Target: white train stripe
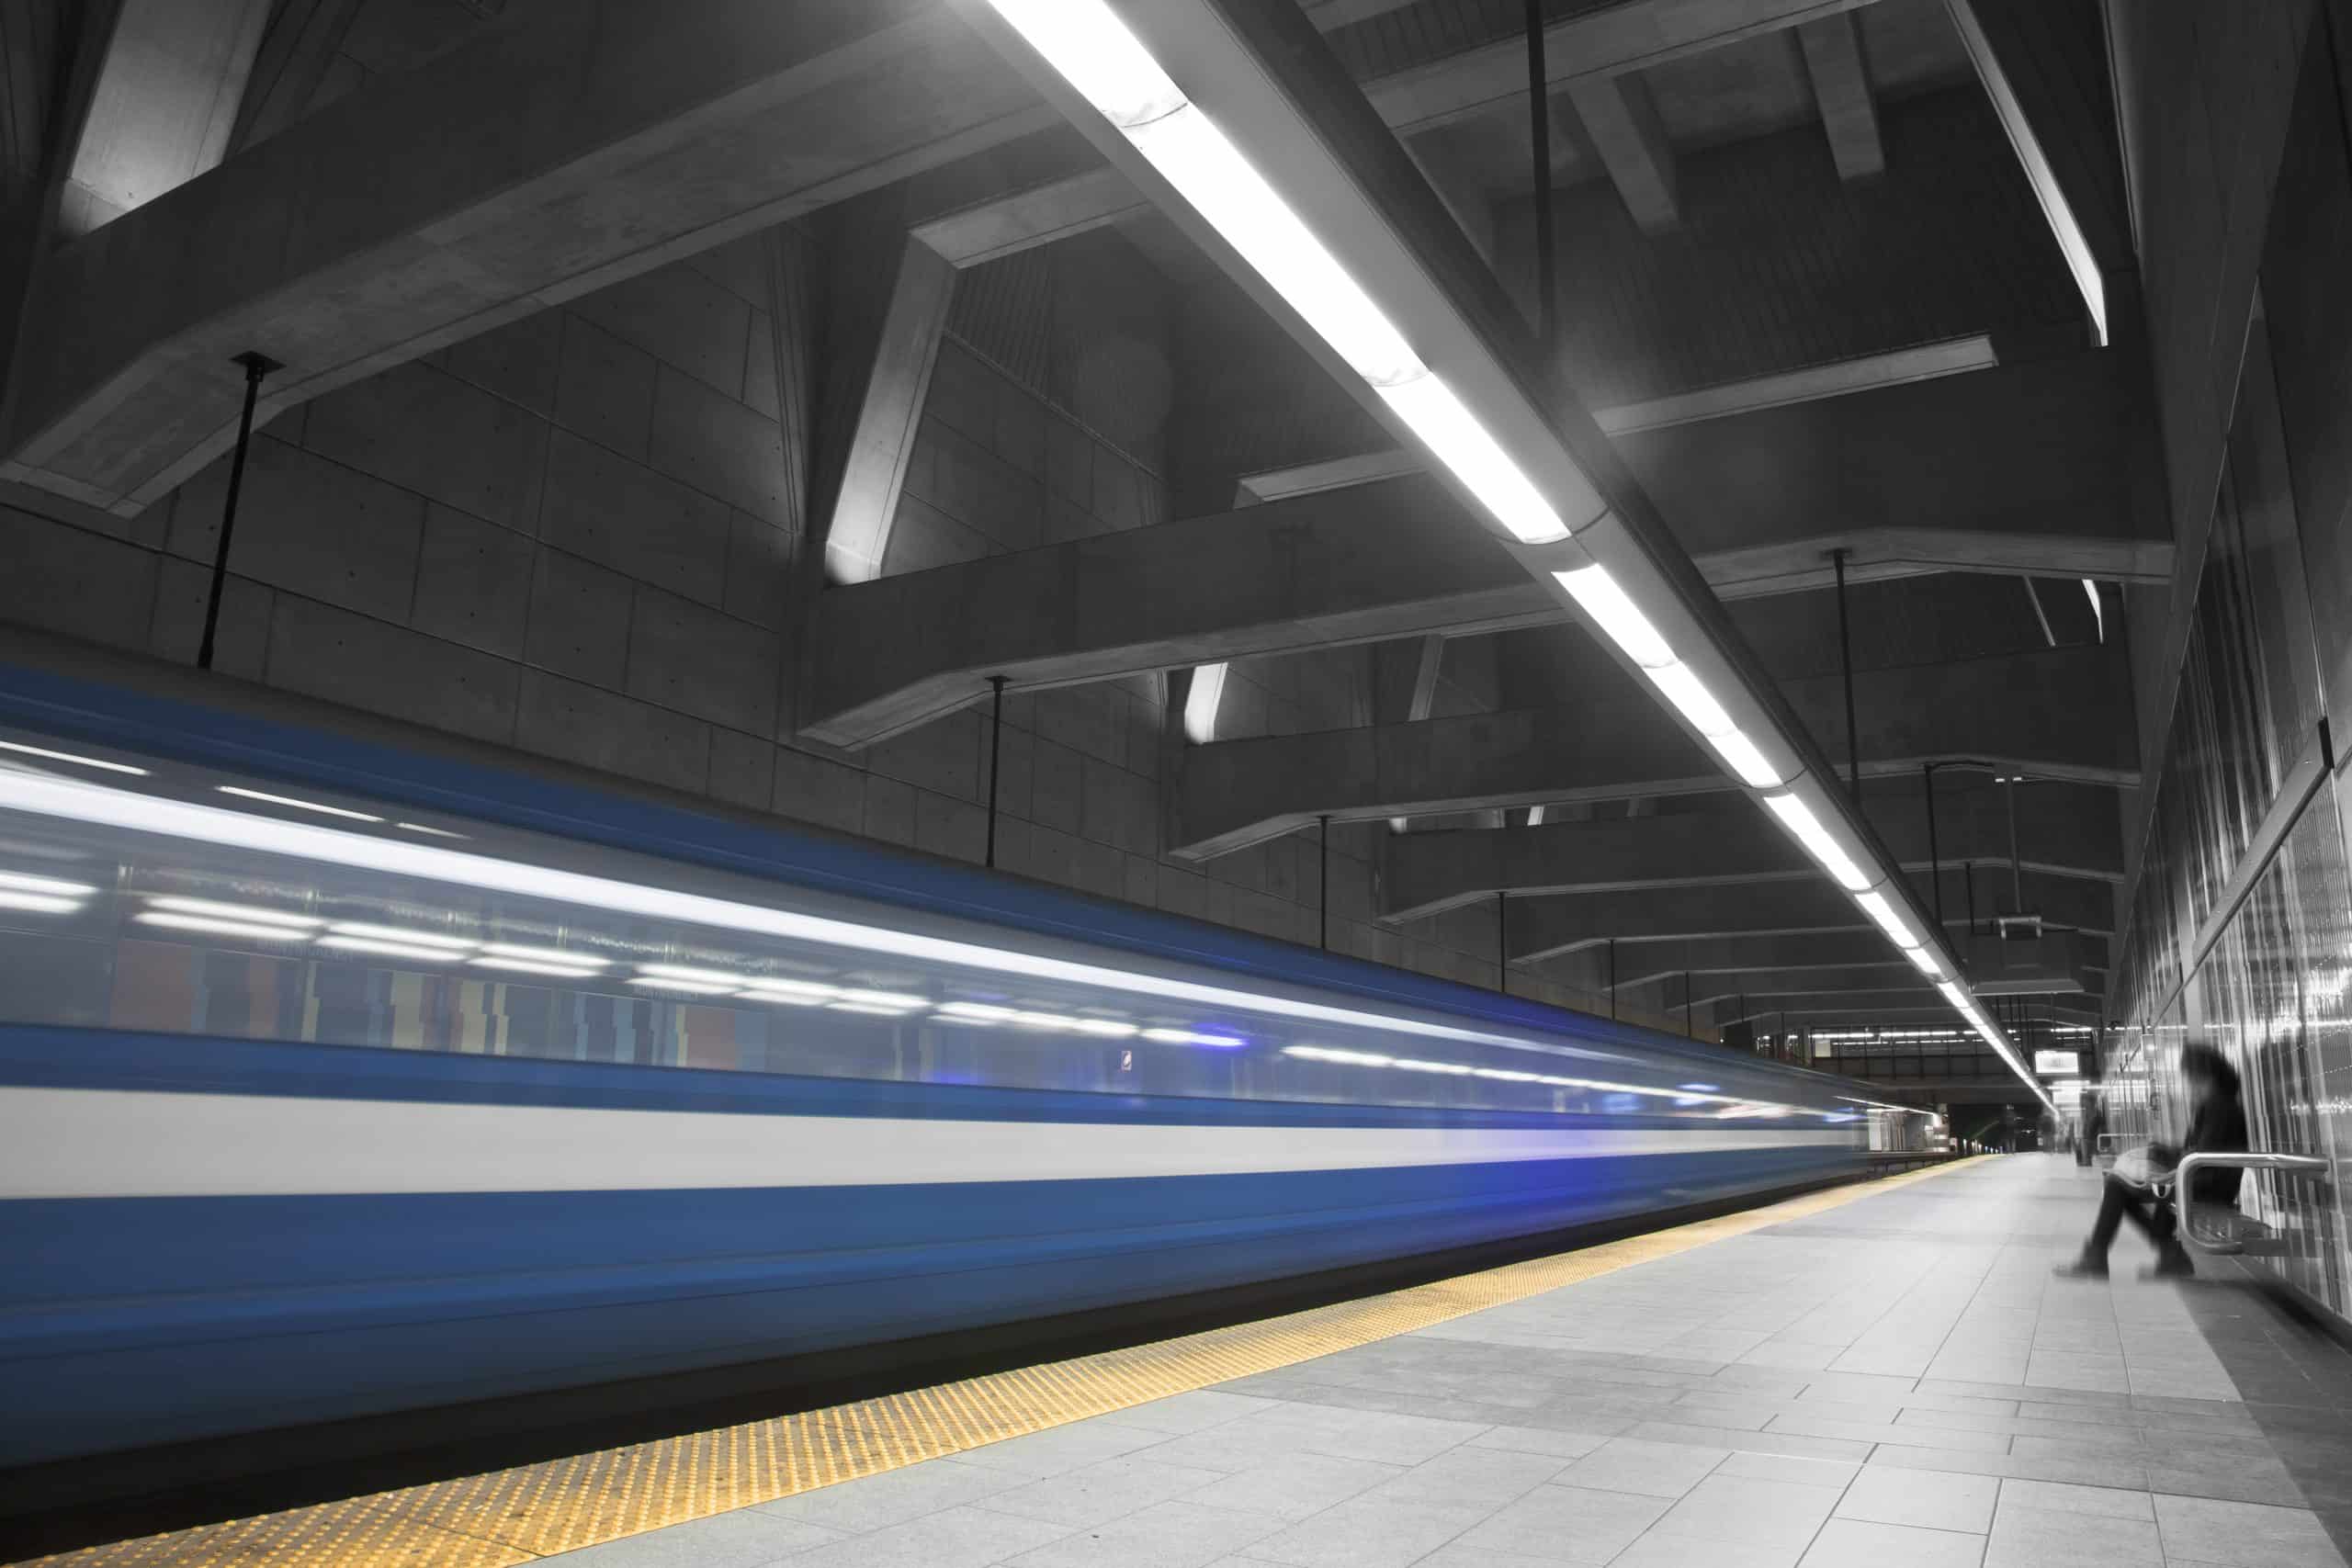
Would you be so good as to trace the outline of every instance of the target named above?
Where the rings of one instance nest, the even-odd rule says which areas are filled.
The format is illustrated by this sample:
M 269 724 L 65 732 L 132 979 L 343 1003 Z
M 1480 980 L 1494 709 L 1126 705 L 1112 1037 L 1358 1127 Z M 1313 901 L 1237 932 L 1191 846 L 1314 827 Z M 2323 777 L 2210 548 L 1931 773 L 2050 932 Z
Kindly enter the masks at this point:
M 777 1188 L 1083 1179 L 1344 1169 L 1854 1145 L 1851 1128 L 1642 1130 L 1312 1127 L 859 1118 L 15 1088 L 0 1096 L 0 1199 Z

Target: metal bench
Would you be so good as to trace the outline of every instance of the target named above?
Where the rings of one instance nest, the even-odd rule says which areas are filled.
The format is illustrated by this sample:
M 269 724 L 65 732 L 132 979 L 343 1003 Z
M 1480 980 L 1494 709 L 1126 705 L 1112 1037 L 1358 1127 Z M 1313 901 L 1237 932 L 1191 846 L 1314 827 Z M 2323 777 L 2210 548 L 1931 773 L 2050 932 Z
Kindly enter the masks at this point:
M 2201 1166 L 2230 1167 L 2256 1171 L 2280 1171 L 2325 1180 L 2331 1173 L 2331 1162 L 2315 1156 L 2262 1153 L 2193 1153 L 2186 1154 L 2171 1174 L 2177 1209 L 2179 1239 L 2196 1251 L 2225 1256 L 2282 1256 L 2291 1250 L 2288 1239 L 2269 1226 L 2231 1209 L 2216 1213 L 2214 1228 L 2199 1229 L 2198 1207 L 2188 1201 L 2192 1173 Z

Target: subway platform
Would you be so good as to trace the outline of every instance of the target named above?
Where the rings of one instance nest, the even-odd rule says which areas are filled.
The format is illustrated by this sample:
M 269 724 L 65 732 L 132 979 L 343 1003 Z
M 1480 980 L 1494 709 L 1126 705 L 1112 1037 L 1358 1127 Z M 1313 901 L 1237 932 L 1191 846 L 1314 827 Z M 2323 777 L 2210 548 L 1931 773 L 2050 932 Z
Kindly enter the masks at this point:
M 2284 1315 L 2226 1260 L 2201 1259 L 2195 1281 L 2142 1283 L 2145 1247 L 2127 1234 L 2107 1284 L 2054 1280 L 2050 1266 L 2079 1244 L 2098 1193 L 2092 1174 L 2048 1156 L 1978 1159 L 1268 1322 L 740 1427 L 71 1553 L 50 1562 L 562 1563 L 569 1568 L 745 1568 L 781 1561 L 810 1568 L 1120 1567 L 1530 1568 L 1544 1562 L 1635 1568 L 2097 1568 L 2100 1564 L 2340 1568 L 2352 1546 L 2352 1355 Z

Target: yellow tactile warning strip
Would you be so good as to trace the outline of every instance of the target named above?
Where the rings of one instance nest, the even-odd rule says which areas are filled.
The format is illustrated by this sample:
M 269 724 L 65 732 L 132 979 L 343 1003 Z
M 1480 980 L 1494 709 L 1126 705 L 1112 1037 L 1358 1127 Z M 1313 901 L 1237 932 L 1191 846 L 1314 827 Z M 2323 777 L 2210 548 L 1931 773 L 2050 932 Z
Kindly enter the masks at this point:
M 1377 1295 L 1170 1339 L 841 1405 L 424 1485 L 97 1547 L 39 1560 L 45 1564 L 103 1564 L 109 1568 L 257 1568 L 282 1563 L 327 1568 L 430 1563 L 435 1568 L 500 1568 L 936 1458 L 1349 1348 L 1815 1213 L 1974 1162 L 1966 1160 L 1811 1194 L 1757 1209 Z

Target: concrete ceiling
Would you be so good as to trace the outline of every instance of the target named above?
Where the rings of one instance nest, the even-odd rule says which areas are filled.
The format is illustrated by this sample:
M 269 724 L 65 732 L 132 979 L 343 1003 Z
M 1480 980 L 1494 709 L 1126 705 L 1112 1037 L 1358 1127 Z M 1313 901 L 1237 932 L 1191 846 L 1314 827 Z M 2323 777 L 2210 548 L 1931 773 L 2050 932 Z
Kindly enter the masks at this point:
M 849 21 L 731 0 L 629 8 L 583 52 L 554 6 L 280 0 L 253 70 L 275 106 L 258 135 L 250 112 L 226 163 L 46 258 L 11 378 L 0 472 L 130 515 L 221 449 L 236 399 L 217 364 L 256 344 L 293 367 L 270 388 L 275 409 L 714 242 L 791 218 L 861 236 L 859 276 L 839 279 L 824 404 L 846 420 L 816 439 L 814 503 L 860 567 L 806 616 L 804 735 L 830 746 L 861 747 L 970 702 L 991 673 L 1053 686 L 1348 646 L 1372 668 L 1402 659 L 1423 677 L 1350 729 L 1221 738 L 1180 758 L 1162 803 L 1179 854 L 1215 855 L 1329 816 L 1443 818 L 1388 848 L 1382 912 L 1403 922 L 1508 894 L 1518 962 L 1576 968 L 1612 937 L 1658 950 L 1643 975 L 1726 974 L 1735 997 L 1785 970 L 1800 1018 L 1905 1018 L 1931 1002 L 1855 942 L 1853 915 L 1753 821 L 1725 818 L 1714 766 L 1613 670 L 1579 654 L 1556 613 L 1287 341 L 935 0 L 890 0 Z M 2124 358 L 2095 351 L 2074 283 L 1943 0 L 1566 0 L 1549 17 L 1563 368 L 1701 568 L 1818 739 L 1841 760 L 1848 745 L 1827 551 L 1850 550 L 1860 769 L 1900 863 L 1925 871 L 1922 764 L 1986 762 L 2039 778 L 2019 823 L 2025 899 L 2071 931 L 2107 931 L 2123 853 L 2116 796 L 2140 782 L 2118 584 L 2170 579 L 2169 539 L 2148 479 L 2148 408 Z M 1121 440 L 1165 474 L 1178 521 L 910 575 L 882 570 L 938 338 L 1002 268 L 1059 246 L 1061 288 L 1166 286 L 1177 323 L 1157 408 Z M 1516 299 L 1532 302 L 1532 185 L 1517 6 L 1496 0 L 1317 0 L 1306 9 Z M 2006 858 L 2006 818 L 1955 767 L 1937 861 L 1994 869 Z M 2073 949 L 2021 974 L 2095 1015 L 2105 954 Z M 1495 674 L 1467 712 L 1431 709 L 1438 667 L 1473 658 Z M 153 262 L 222 234 L 255 235 L 157 294 Z M 2064 162 L 2096 219 L 2110 176 L 2077 126 Z M 1283 477 L 1321 473 L 1333 487 L 1261 505 Z M 527 137 L 499 132 L 519 94 L 544 108 Z M 2082 578 L 2105 582 L 2105 626 L 2092 622 Z M 2009 6 L 1979 7 L 1997 46 Z M 1527 828 L 1525 807 L 1574 808 Z

